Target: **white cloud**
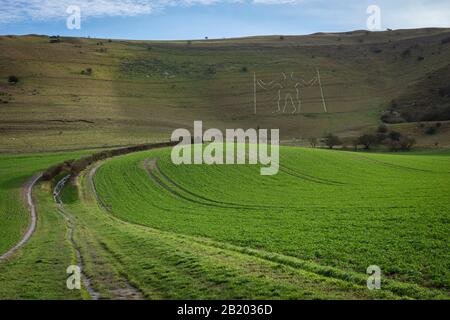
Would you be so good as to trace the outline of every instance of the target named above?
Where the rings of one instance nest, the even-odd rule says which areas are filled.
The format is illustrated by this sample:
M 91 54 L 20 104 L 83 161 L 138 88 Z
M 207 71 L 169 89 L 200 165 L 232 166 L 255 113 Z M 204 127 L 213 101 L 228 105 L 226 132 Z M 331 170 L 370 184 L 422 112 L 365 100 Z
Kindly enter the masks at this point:
M 151 13 L 155 8 L 153 1 L 133 0 L 112 0 L 110 1 L 104 0 L 28 0 L 0 0 L 0 6 L 2 9 L 0 16 L 1 22 L 6 22 L 26 20 L 48 20 L 65 17 L 67 16 L 66 9 L 72 5 L 80 6 L 83 17 L 102 16 L 119 16 L 123 15 L 130 16 Z
M 299 4 L 305 1 L 301 0 L 253 0 L 253 3 L 258 4 L 274 5 L 291 4 Z
M 241 2 L 244 0 L 0 0 L 0 23 L 7 23 L 25 20 L 48 20 L 60 18 L 64 18 L 67 16 L 66 11 L 67 7 L 74 5 L 81 7 L 82 18 L 106 16 L 132 16 L 148 14 L 165 7 L 182 5 L 186 6 L 197 5 L 210 5 L 222 2 Z
M 346 22 L 365 19 L 365 6 L 375 0 L 350 0 L 346 1 L 338 0 L 0 0 L 0 25 L 23 21 L 63 19 L 67 17 L 66 8 L 72 5 L 78 5 L 81 9 L 82 18 L 113 16 L 133 16 L 150 14 L 168 7 L 182 6 L 211 5 L 222 3 L 247 3 L 257 5 L 296 5 L 301 6 L 303 16 L 319 19 L 332 19 Z M 377 4 L 381 6 L 383 24 L 395 28 L 402 28 L 432 26 L 450 26 L 450 0 L 376 0 Z M 299 14 L 297 10 L 289 9 L 283 12 L 284 15 Z
M 383 23 L 392 28 L 409 28 L 432 27 L 450 27 L 450 1 L 428 0 L 418 0 L 414 1 L 411 1 L 407 3 L 396 3 L 395 6 L 387 2 L 381 6 Z

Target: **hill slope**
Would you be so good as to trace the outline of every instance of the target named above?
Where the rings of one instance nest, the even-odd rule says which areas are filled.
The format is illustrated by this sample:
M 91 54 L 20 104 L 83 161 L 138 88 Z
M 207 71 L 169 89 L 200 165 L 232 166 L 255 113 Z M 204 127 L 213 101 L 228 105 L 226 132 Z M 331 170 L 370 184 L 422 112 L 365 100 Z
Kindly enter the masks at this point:
M 407 107 L 410 97 L 418 94 L 423 102 L 436 100 L 431 90 L 418 90 L 431 74 L 445 74 L 450 60 L 449 29 L 420 29 L 371 33 L 363 31 L 329 34 L 322 33 L 307 36 L 261 37 L 217 40 L 160 42 L 62 38 L 51 44 L 47 36 L 0 36 L 0 151 L 39 150 L 108 146 L 149 142 L 168 137 L 174 128 L 191 127 L 194 120 L 203 120 L 206 126 L 219 128 L 254 127 L 280 128 L 281 137 L 286 140 L 322 136 L 326 131 L 345 136 L 353 136 L 369 127 L 378 125 L 383 111 L 391 108 L 391 101 L 399 98 Z M 295 96 L 294 85 L 300 83 L 301 108 L 295 110 L 289 99 L 285 113 L 277 111 L 278 93 L 279 87 L 261 88 L 258 83 L 283 82 L 283 72 L 288 79 L 285 87 L 292 90 L 280 93 Z M 444 122 L 441 131 L 431 140 L 417 131 L 418 141 L 429 145 L 438 140 L 442 145 L 449 145 L 449 124 Z M 7 84 L 8 75 L 15 75 L 20 79 L 16 85 Z M 317 75 L 319 69 L 324 100 L 321 95 Z M 403 125 L 409 133 L 415 125 Z M 255 78 L 256 82 L 256 115 L 255 110 Z M 282 97 L 281 110 L 285 106 Z M 446 105 L 446 100 L 439 104 Z

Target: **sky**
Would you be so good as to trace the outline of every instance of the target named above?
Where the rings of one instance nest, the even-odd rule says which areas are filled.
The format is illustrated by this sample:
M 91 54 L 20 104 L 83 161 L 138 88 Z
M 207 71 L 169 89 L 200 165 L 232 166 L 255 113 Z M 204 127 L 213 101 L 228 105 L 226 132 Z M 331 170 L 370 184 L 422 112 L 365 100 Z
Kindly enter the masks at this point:
M 107 38 L 118 39 L 169 40 L 182 39 L 224 38 L 261 35 L 298 35 L 319 32 L 336 32 L 367 29 L 367 21 L 373 12 L 367 13 L 368 6 L 377 5 L 380 10 L 380 28 L 402 29 L 426 27 L 450 27 L 450 0 L 224 0 L 0 0 L 0 34 L 37 34 Z M 68 28 L 67 23 L 68 18 L 73 24 L 78 8 L 80 12 L 80 29 Z

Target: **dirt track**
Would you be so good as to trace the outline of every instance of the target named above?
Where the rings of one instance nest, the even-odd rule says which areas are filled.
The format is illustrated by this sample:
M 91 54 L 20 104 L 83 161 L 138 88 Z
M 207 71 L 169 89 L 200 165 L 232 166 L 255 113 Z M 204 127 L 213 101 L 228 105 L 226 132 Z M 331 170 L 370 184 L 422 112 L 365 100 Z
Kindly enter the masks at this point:
M 34 232 L 36 227 L 37 219 L 37 215 L 36 208 L 33 201 L 32 196 L 32 190 L 37 181 L 42 177 L 42 173 L 39 173 L 31 178 L 26 182 L 22 188 L 24 197 L 25 198 L 30 211 L 31 219 L 29 226 L 26 231 L 24 235 L 20 241 L 5 253 L 0 256 L 0 261 L 5 260 L 12 256 L 16 251 L 26 244 Z

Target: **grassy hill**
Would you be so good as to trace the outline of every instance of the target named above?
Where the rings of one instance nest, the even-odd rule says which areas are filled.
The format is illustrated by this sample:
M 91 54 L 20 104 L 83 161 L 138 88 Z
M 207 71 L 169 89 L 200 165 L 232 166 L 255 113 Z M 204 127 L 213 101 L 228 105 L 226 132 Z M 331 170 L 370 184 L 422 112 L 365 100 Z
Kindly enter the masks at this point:
M 418 106 L 437 100 L 436 95 L 445 91 L 444 76 L 429 80 L 434 75 L 445 75 L 450 61 L 449 29 L 420 29 L 377 32 L 358 31 L 343 33 L 323 33 L 304 36 L 275 36 L 234 39 L 190 41 L 135 41 L 75 38 L 50 39 L 46 36 L 0 36 L 0 152 L 34 151 L 126 145 L 167 139 L 173 129 L 192 126 L 194 120 L 203 120 L 208 127 L 229 128 L 243 127 L 280 128 L 281 138 L 286 141 L 322 136 L 327 131 L 346 137 L 353 137 L 378 125 L 383 111 L 392 109 L 392 100 L 399 100 L 399 113 L 414 108 L 409 101 L 420 99 Z M 293 71 L 296 81 L 310 81 L 317 76 L 319 70 L 328 112 L 324 112 L 318 85 L 302 88 L 302 110 L 296 113 L 274 113 L 277 103 L 277 89 L 257 90 L 257 112 L 254 114 L 254 77 L 267 83 Z M 450 146 L 449 123 L 441 119 L 442 125 L 434 135 L 429 136 L 415 123 L 394 124 L 394 128 L 415 135 L 420 145 L 430 146 L 438 142 L 442 146 Z M 445 93 L 437 103 L 437 112 L 446 113 L 447 99 Z M 15 86 L 8 83 L 9 75 L 16 75 L 20 80 Z

